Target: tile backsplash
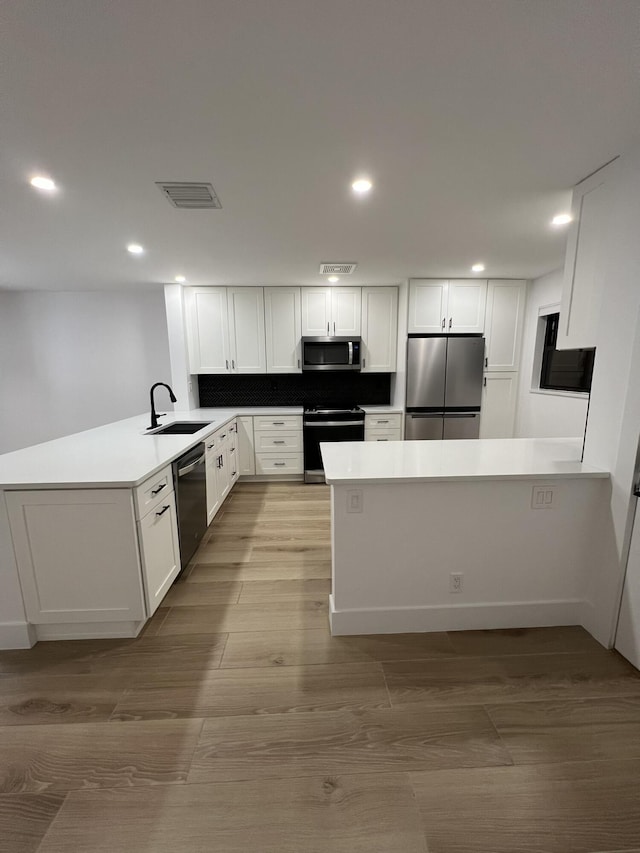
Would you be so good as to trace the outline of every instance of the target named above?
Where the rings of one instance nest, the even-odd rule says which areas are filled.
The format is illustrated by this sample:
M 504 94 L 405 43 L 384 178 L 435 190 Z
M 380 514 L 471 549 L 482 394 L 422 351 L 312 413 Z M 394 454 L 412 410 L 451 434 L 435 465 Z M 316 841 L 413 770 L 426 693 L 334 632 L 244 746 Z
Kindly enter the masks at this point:
M 300 374 L 213 375 L 199 375 L 198 380 L 201 407 L 248 406 L 305 406 L 322 405 L 338 407 L 350 407 L 357 404 L 386 405 L 390 403 L 390 391 L 391 373 L 378 373 L 319 372 Z

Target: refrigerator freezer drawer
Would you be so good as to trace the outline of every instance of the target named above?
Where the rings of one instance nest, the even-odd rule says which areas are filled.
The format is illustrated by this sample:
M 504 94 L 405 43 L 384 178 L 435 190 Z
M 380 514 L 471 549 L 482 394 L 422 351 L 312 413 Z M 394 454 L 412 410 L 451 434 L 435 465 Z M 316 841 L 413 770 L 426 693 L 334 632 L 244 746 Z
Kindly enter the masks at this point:
M 475 413 L 456 413 L 444 415 L 444 423 L 443 438 L 452 440 L 455 439 L 479 439 L 480 417 L 480 413 Z
M 442 413 L 416 414 L 406 413 L 405 422 L 405 440 L 443 440 L 444 419 Z
M 405 440 L 436 440 L 475 439 L 479 438 L 480 412 L 462 412 L 460 413 L 421 413 L 415 414 L 407 413 L 405 420 Z

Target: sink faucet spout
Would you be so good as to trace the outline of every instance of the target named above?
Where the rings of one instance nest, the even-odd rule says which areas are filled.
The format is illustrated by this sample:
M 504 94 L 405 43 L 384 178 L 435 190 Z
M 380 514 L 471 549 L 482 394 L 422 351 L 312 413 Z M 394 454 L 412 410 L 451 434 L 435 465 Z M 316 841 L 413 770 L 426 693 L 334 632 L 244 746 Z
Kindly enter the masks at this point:
M 156 412 L 154 398 L 154 392 L 157 387 L 162 386 L 168 390 L 171 402 L 173 403 L 178 402 L 173 391 L 169 385 L 163 382 L 158 382 L 151 386 L 150 393 L 151 422 L 148 430 L 157 428 L 159 424 L 158 419 L 158 415 Z

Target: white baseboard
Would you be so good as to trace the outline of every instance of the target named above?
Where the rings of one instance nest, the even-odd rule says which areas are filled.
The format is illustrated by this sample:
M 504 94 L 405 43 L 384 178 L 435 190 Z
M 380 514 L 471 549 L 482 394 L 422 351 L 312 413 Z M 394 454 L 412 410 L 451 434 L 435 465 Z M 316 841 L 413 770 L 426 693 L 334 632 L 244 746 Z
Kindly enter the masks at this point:
M 434 606 L 337 610 L 331 594 L 330 598 L 329 615 L 332 635 L 411 633 L 512 628 L 541 627 L 569 625 L 582 625 L 585 602 L 577 600 L 527 602 L 489 603 L 447 606 L 443 605 Z
M 27 649 L 33 647 L 37 640 L 34 628 L 29 623 L 23 622 L 9 622 L 7 623 L 0 623 L 0 649 Z
M 144 621 L 121 621 L 115 622 L 72 623 L 52 624 L 42 624 L 35 626 L 35 636 L 37 641 L 81 639 L 135 638 L 140 632 L 145 623 Z

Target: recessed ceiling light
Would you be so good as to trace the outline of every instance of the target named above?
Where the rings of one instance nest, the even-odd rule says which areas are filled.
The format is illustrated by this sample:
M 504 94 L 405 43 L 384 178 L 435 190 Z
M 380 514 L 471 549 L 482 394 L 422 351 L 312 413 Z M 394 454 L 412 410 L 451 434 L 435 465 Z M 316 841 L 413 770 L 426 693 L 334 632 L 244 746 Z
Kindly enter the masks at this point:
M 361 178 L 356 180 L 352 183 L 352 187 L 353 191 L 359 194 L 366 194 L 372 189 L 372 183 L 369 179 Z
M 556 214 L 552 219 L 550 223 L 554 226 L 562 226 L 567 224 L 572 221 L 572 216 L 567 213 Z
M 127 246 L 127 251 L 135 255 L 140 255 L 144 253 L 144 249 L 140 244 L 132 243 Z
M 472 265 L 471 270 L 473 272 L 481 272 L 485 271 L 485 266 L 484 264 L 479 262 Z
M 334 283 L 338 282 L 339 281 L 339 277 L 335 276 L 330 276 L 328 279 L 329 282 Z
M 51 192 L 57 189 L 55 182 L 50 178 L 43 176 L 35 176 L 30 180 L 30 184 L 34 187 L 38 189 Z
M 186 282 L 186 277 L 183 275 L 179 275 L 175 276 L 175 282 L 179 283 L 183 283 Z

